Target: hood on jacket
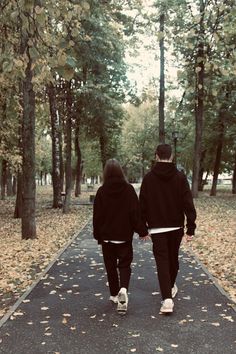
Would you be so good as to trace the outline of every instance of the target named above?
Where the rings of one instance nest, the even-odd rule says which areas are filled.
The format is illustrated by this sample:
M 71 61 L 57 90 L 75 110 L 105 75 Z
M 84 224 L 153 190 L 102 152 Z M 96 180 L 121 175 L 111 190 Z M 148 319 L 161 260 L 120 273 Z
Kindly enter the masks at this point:
M 176 175 L 178 171 L 174 163 L 164 162 L 156 162 L 156 163 L 152 170 L 152 173 L 159 178 L 163 180 L 168 180 L 172 178 Z
M 117 179 L 118 178 L 113 178 L 103 184 L 103 188 L 104 192 L 108 195 L 114 196 L 119 196 L 125 191 L 126 191 L 128 184 L 125 180 Z

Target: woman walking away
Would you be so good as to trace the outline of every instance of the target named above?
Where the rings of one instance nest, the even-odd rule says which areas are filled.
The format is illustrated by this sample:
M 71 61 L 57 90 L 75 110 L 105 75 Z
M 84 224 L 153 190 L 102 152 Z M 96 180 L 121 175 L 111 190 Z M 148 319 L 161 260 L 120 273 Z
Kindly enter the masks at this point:
M 148 237 L 148 231 L 145 225 L 141 221 L 138 198 L 132 185 L 128 183 L 119 162 L 115 159 L 109 159 L 106 163 L 103 173 L 103 184 L 98 190 L 95 197 L 93 215 L 93 221 L 94 237 L 102 247 L 102 251 L 107 274 L 110 292 L 110 300 L 117 304 L 117 311 L 121 314 L 125 314 L 128 306 L 128 289 L 131 273 L 131 264 L 133 257 L 132 239 L 134 232 L 138 232 L 139 236 L 145 239 Z

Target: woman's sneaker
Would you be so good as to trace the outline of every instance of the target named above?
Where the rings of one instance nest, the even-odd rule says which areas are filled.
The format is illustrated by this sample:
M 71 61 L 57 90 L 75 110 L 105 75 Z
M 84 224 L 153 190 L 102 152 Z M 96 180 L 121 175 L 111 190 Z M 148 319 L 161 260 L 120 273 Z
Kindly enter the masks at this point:
M 118 294 L 118 301 L 117 310 L 119 314 L 124 315 L 126 314 L 128 306 L 128 298 L 127 289 L 125 288 L 121 288 Z
M 168 298 L 163 301 L 162 300 L 162 305 L 160 309 L 160 314 L 166 314 L 171 313 L 173 312 L 174 304 L 173 300 L 169 298 Z
M 111 301 L 116 304 L 118 303 L 118 295 L 114 296 L 110 296 L 109 299 Z
M 174 297 L 177 295 L 178 289 L 176 284 L 175 283 L 172 289 L 172 298 L 176 298 Z

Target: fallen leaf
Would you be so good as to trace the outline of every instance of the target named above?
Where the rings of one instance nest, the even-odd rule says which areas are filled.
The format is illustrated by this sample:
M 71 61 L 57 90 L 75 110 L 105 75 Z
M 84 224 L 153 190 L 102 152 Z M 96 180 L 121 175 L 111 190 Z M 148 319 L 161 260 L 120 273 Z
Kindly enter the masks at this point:
M 220 324 L 219 322 L 214 322 L 210 324 L 212 324 L 212 325 L 217 327 L 221 325 Z
M 48 307 L 41 307 L 41 310 L 44 311 L 48 310 L 50 308 Z

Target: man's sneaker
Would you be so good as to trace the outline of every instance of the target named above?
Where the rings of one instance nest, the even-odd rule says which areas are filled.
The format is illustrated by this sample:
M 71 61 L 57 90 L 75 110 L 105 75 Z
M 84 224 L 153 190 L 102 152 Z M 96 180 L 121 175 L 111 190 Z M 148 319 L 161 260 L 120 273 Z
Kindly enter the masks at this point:
M 119 314 L 124 315 L 126 314 L 128 306 L 128 300 L 127 289 L 125 288 L 121 288 L 118 294 L 118 301 L 117 310 Z
M 178 289 L 176 284 L 175 283 L 172 289 L 172 298 L 176 298 L 174 297 L 177 295 Z
M 160 309 L 160 314 L 165 314 L 172 313 L 173 311 L 174 303 L 172 299 L 169 298 L 165 299 L 162 303 L 162 305 Z
M 111 301 L 116 304 L 118 303 L 118 295 L 114 296 L 110 296 L 109 299 Z

